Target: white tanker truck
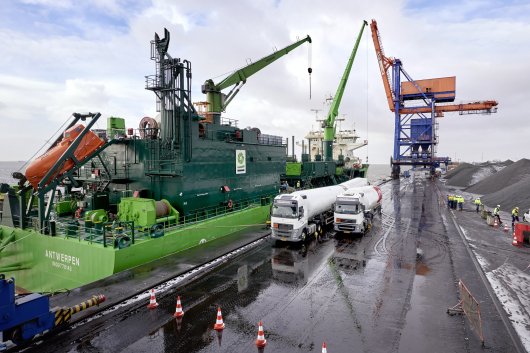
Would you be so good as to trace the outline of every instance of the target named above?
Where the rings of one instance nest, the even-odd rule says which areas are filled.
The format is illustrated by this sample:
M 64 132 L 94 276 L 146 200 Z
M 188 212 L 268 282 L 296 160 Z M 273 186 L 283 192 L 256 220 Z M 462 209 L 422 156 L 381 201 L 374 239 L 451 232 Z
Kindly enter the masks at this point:
M 382 194 L 380 188 L 376 186 L 365 186 L 361 187 L 348 189 L 344 193 L 337 195 L 334 210 L 334 230 L 340 233 L 350 233 L 365 234 L 371 226 L 374 215 L 376 211 L 381 211 Z
M 323 231 L 323 226 L 333 223 L 333 211 L 332 206 L 335 201 L 337 195 L 352 187 L 367 186 L 368 182 L 366 178 L 355 178 L 338 185 L 329 186 L 320 188 L 296 191 L 290 194 L 283 194 L 276 196 L 273 202 L 271 213 L 271 220 L 272 238 L 277 240 L 295 242 L 303 241 L 316 234 L 321 235 Z

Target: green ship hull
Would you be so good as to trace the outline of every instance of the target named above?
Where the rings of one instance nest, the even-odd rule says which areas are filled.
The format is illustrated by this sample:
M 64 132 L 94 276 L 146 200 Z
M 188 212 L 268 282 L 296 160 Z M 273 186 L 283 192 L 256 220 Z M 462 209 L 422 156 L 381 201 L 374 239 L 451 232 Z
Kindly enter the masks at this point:
M 140 237 L 129 247 L 120 249 L 80 239 L 63 237 L 52 237 L 30 230 L 0 226 L 0 243 L 10 240 L 0 253 L 1 258 L 0 271 L 8 277 L 15 277 L 20 291 L 43 292 L 52 292 L 72 289 L 107 277 L 119 272 L 202 244 L 265 222 L 269 217 L 270 205 L 252 205 L 248 208 L 180 227 L 168 231 L 160 238 Z

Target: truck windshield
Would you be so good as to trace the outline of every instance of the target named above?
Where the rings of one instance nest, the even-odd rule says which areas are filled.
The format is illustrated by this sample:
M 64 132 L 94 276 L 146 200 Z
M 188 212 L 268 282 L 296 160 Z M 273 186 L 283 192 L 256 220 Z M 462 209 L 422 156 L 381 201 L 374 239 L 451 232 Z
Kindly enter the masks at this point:
M 271 215 L 274 217 L 289 218 L 295 218 L 298 216 L 297 207 L 296 205 L 288 205 L 276 204 L 277 203 L 273 204 L 272 211 Z
M 358 214 L 362 212 L 361 208 L 359 204 L 336 204 L 335 211 L 335 212 L 345 214 Z

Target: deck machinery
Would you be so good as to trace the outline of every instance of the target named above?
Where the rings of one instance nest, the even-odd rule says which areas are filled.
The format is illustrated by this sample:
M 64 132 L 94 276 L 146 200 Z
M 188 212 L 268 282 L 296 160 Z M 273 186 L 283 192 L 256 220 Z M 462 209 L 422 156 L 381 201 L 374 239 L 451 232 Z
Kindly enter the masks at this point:
M 436 118 L 443 117 L 445 112 L 457 112 L 461 115 L 468 114 L 487 114 L 496 113 L 498 103 L 492 100 L 458 104 L 449 104 L 455 101 L 456 76 L 449 77 L 415 80 L 406 72 L 400 59 L 385 56 L 376 20 L 372 20 L 371 25 L 372 37 L 387 98 L 389 108 L 395 115 L 394 151 L 391 158 L 392 178 L 399 178 L 401 165 L 420 166 L 428 167 L 434 175 L 435 168 L 443 164 L 447 165 L 450 161 L 450 157 L 436 157 L 436 147 L 438 142 Z M 401 81 L 401 73 L 405 77 L 406 81 Z M 391 67 L 391 80 L 389 71 Z

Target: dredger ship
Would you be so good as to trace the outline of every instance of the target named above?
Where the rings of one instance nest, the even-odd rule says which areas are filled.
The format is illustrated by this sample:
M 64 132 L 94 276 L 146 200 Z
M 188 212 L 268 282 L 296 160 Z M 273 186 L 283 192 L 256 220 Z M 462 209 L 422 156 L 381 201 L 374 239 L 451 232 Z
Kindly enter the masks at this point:
M 193 104 L 191 100 L 192 62 L 173 57 L 167 53 L 171 35 L 166 29 L 162 39 L 156 33 L 151 45 L 151 59 L 155 64 L 155 75 L 146 76 L 146 89 L 155 92 L 159 119 L 147 117 L 141 119 L 138 129 L 127 128 L 124 119 L 116 117 L 107 118 L 107 130 L 92 129 L 102 114 L 98 113 L 74 113 L 63 132 L 45 153 L 31 162 L 24 173 L 13 173 L 19 182 L 15 188 L 2 183 L 0 191 L 4 196 L 0 233 L 0 273 L 15 277 L 20 290 L 46 292 L 75 288 L 121 271 L 263 223 L 270 217 L 270 203 L 285 181 L 288 142 L 281 137 L 263 134 L 258 128 L 239 128 L 237 121 L 224 118 L 220 115 L 249 77 L 305 42 L 312 43 L 309 36 L 234 72 L 218 84 L 208 79 L 202 87 L 208 101 Z M 227 95 L 220 91 L 227 87 L 233 87 Z

